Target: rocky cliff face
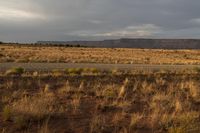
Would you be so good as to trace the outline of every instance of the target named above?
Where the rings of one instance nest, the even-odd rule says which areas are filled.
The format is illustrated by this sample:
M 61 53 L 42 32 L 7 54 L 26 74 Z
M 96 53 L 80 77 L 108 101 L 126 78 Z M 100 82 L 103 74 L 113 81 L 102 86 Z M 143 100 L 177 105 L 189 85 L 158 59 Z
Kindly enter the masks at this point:
M 200 39 L 128 39 L 124 38 L 124 39 L 111 40 L 97 41 L 77 41 L 59 42 L 51 42 L 41 41 L 37 43 L 40 44 L 61 44 L 78 45 L 91 47 L 95 47 L 114 48 L 141 48 L 160 49 L 200 49 Z

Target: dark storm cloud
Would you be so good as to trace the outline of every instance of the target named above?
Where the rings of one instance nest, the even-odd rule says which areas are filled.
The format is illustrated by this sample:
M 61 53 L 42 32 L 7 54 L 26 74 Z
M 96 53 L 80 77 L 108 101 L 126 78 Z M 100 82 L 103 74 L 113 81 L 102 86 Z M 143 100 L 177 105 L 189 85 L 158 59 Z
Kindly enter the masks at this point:
M 7 0 L 5 1 L 0 1 L 0 40 L 5 41 L 19 41 L 21 42 L 43 40 L 67 40 L 88 39 L 92 40 L 99 39 L 129 37 L 141 37 L 164 38 L 200 38 L 200 16 L 199 12 L 200 2 L 199 0 Z

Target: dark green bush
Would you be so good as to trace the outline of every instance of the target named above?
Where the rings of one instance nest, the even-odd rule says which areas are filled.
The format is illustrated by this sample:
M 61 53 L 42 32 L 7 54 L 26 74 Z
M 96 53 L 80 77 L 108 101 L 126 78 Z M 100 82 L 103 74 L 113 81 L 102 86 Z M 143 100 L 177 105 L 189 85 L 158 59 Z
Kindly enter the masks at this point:
M 14 68 L 13 68 L 6 71 L 6 75 L 20 75 L 24 73 L 24 68 L 18 67 Z
M 101 71 L 96 68 L 68 68 L 64 70 L 66 71 L 65 72 L 70 75 L 72 74 L 73 76 L 73 74 L 78 75 L 80 75 L 84 73 L 95 74 L 97 74 Z
M 69 68 L 65 70 L 67 74 L 75 74 L 80 75 L 83 71 L 83 69 L 79 68 Z

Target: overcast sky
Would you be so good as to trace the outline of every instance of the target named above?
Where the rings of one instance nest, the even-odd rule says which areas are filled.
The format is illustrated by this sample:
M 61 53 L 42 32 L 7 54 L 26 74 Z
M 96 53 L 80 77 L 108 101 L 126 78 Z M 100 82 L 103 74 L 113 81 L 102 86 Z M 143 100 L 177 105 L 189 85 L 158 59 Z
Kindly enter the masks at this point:
M 118 38 L 185 38 L 200 38 L 200 0 L 0 0 L 0 41 L 30 42 L 34 42 L 40 40 L 96 40 Z

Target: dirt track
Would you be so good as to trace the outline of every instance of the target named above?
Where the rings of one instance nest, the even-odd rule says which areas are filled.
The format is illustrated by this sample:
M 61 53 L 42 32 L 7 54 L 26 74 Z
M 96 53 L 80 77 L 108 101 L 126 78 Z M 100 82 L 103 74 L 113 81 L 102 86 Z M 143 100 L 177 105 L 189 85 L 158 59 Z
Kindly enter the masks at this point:
M 155 65 L 137 64 L 101 64 L 77 63 L 76 64 L 70 63 L 0 63 L 0 71 L 4 71 L 14 67 L 22 67 L 27 71 L 49 71 L 57 69 L 62 70 L 60 69 L 73 68 L 95 68 L 103 70 L 111 70 L 113 69 L 126 70 L 142 69 L 147 70 L 174 70 L 189 69 L 193 69 L 196 67 L 200 67 L 200 65 Z

